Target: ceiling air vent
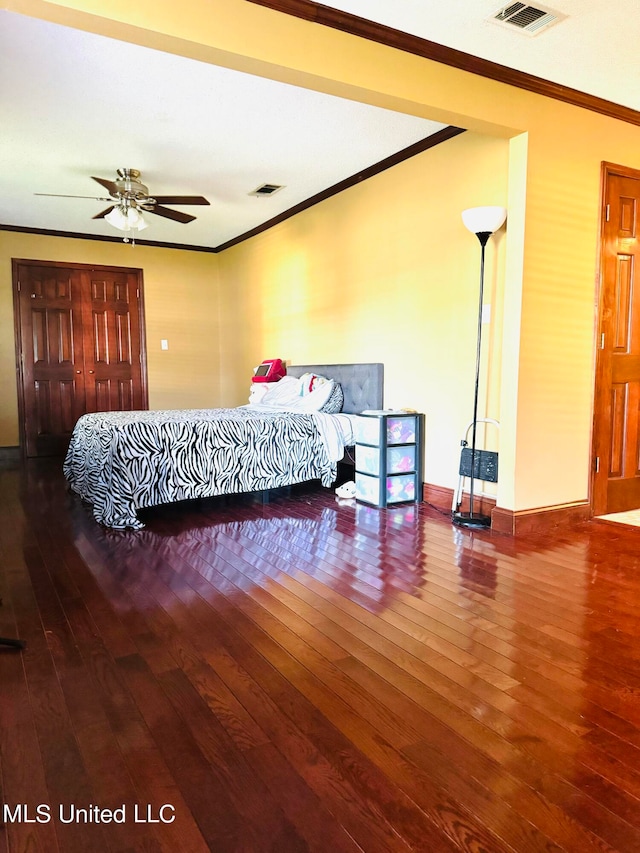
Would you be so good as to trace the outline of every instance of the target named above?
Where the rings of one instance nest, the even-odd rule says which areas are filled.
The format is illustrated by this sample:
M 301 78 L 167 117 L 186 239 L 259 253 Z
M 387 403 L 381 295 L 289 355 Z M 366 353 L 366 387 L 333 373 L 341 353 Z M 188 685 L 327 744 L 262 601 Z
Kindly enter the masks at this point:
M 520 2 L 515 2 L 503 7 L 496 13 L 485 20 L 512 29 L 516 29 L 531 36 L 539 34 L 543 30 L 566 18 L 567 16 L 538 4 L 535 6 Z
M 264 197 L 269 196 L 274 194 L 280 190 L 283 189 L 283 185 L 279 185 L 267 183 L 264 183 L 249 193 L 248 195 L 256 197 Z

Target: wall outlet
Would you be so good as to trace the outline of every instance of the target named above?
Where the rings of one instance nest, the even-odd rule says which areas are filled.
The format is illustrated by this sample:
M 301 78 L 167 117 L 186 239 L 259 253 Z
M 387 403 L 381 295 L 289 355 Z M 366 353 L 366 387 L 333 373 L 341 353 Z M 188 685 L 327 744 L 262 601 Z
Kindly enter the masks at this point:
M 167 350 L 169 349 L 168 340 L 166 339 L 161 339 L 161 350 Z

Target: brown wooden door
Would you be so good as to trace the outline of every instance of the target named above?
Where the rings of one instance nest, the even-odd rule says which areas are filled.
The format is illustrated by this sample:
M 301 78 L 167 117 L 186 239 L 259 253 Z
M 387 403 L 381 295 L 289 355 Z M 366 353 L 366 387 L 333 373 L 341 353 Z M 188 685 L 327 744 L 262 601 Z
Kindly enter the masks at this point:
M 601 278 L 594 420 L 594 452 L 593 509 L 595 515 L 640 508 L 640 288 L 638 232 L 638 215 L 640 211 L 640 172 L 604 164 L 604 215 L 601 250 Z
M 147 407 L 140 281 L 138 271 L 14 260 L 14 272 L 21 434 L 27 456 L 59 455 L 65 453 L 74 424 L 85 412 L 140 409 Z
M 85 408 L 87 412 L 142 409 L 146 407 L 142 376 L 140 314 L 137 274 L 125 271 L 92 269 L 83 273 L 83 329 L 91 331 L 85 335 L 86 343 L 84 349 Z
M 28 456 L 49 455 L 63 452 L 77 418 L 84 412 L 84 380 L 82 366 L 78 366 L 78 353 L 82 353 L 81 281 L 78 271 L 56 267 L 20 266 L 19 271 L 19 298 L 22 381 L 25 403 L 24 418 L 26 429 L 26 451 Z

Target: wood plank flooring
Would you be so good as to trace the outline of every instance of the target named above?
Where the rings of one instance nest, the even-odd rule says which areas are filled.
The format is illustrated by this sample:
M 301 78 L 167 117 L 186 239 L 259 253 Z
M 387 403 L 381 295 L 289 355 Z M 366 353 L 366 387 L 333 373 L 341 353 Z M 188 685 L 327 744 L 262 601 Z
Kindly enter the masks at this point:
M 59 459 L 0 466 L 0 636 L 19 636 L 29 643 L 24 653 L 0 648 L 0 788 L 3 804 L 0 853 L 130 853 L 134 851 L 266 853 L 394 853 L 398 851 L 498 853 L 640 851 L 640 529 L 596 521 L 537 538 L 464 531 L 424 504 L 381 510 L 337 501 L 331 491 L 309 484 L 263 502 L 241 496 L 146 510 L 141 532 L 114 532 L 95 524 L 88 507 L 66 490 Z

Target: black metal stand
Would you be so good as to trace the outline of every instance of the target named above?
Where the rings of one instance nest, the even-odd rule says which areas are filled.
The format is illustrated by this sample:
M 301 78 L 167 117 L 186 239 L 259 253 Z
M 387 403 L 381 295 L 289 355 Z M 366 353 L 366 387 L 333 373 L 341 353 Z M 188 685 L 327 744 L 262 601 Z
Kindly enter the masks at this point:
M 476 234 L 480 242 L 481 248 L 480 287 L 478 314 L 475 383 L 472 429 L 470 490 L 469 505 L 469 512 L 456 511 L 452 513 L 452 522 L 458 526 L 469 528 L 487 528 L 491 526 L 491 520 L 489 516 L 474 512 L 474 476 L 476 468 L 476 443 L 480 364 L 481 356 L 482 314 L 484 281 L 485 247 L 490 237 L 493 232 L 480 232 Z
M 468 528 L 481 529 L 485 529 L 491 527 L 491 520 L 490 516 L 483 515 L 479 513 L 469 513 L 457 511 L 452 516 L 453 523 L 457 526 Z
M 16 649 L 23 650 L 26 646 L 26 642 L 21 640 L 9 638 L 0 637 L 0 645 L 8 646 Z M 0 597 L 0 605 L 2 604 L 2 600 Z

